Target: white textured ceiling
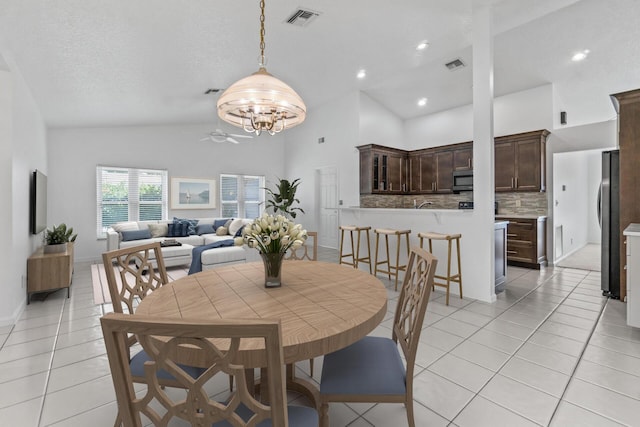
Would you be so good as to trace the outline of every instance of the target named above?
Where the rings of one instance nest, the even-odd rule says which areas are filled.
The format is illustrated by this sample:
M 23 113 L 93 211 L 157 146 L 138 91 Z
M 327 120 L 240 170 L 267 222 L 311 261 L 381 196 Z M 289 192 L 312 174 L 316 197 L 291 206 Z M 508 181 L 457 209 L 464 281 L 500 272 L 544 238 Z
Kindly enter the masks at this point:
M 471 9 L 474 1 L 494 4 L 495 46 L 495 88 L 496 96 L 553 82 L 556 102 L 578 123 L 592 123 L 614 118 L 608 94 L 640 87 L 640 0 L 352 0 L 267 0 L 266 41 L 267 69 L 297 90 L 311 109 L 352 90 L 362 90 L 402 118 L 409 118 L 471 103 Z M 0 0 L 0 52 L 11 66 L 15 64 L 30 87 L 49 127 L 190 123 L 215 123 L 215 96 L 202 94 L 208 88 L 223 88 L 258 69 L 258 0 Z M 321 12 L 321 16 L 304 29 L 283 22 L 298 6 Z M 442 64 L 460 56 L 469 66 L 450 73 Z M 591 49 L 588 59 L 579 64 L 569 61 L 573 51 Z M 426 38 L 431 46 L 422 53 L 415 52 L 415 45 Z M 420 110 L 415 103 L 421 95 L 430 99 L 426 108 Z M 354 74 L 362 67 L 369 73 L 365 81 L 358 81 Z

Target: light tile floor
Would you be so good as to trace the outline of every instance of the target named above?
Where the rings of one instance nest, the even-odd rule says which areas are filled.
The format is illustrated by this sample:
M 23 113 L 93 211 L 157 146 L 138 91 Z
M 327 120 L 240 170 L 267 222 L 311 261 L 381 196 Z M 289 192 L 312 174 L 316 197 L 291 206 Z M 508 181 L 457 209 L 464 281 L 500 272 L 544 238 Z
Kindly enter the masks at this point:
M 602 298 L 599 287 L 600 273 L 573 269 L 549 268 L 538 271 L 509 267 L 507 287 L 492 304 L 452 296 L 450 306 L 444 305 L 444 293 L 435 291 L 429 304 L 418 353 L 414 384 L 417 426 L 587 426 L 640 425 L 640 330 L 626 326 L 626 304 Z M 32 301 L 14 326 L 0 328 L 0 426 L 112 426 L 116 412 L 115 399 L 99 323 L 100 316 L 112 307 L 93 305 L 90 263 L 77 263 L 75 269 L 71 297 L 67 300 L 65 291 L 54 293 L 44 301 Z M 402 426 L 407 424 L 403 405 L 332 404 L 330 410 L 331 426 Z M 390 326 L 397 294 L 385 278 L 390 300 L 388 318 L 371 334 L 391 336 Z M 336 263 L 337 251 L 320 248 L 320 259 Z M 298 363 L 298 375 L 307 376 L 308 363 Z M 318 381 L 322 361 L 320 357 L 316 362 L 314 380 Z

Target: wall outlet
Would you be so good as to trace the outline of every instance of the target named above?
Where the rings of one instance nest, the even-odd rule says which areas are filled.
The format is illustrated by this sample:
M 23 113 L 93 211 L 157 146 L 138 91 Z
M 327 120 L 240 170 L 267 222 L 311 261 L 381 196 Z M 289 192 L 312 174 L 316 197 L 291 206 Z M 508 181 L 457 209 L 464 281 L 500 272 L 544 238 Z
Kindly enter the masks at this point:
M 515 204 L 516 207 L 521 207 L 521 201 L 520 199 L 516 199 Z

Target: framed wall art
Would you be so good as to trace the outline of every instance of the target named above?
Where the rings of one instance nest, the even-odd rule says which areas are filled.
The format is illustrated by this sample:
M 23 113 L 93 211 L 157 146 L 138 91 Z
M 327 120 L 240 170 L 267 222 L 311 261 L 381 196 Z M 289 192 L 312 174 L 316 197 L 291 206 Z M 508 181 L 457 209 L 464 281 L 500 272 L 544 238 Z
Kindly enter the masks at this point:
M 216 208 L 216 181 L 208 179 L 186 178 L 171 178 L 171 209 L 209 209 Z

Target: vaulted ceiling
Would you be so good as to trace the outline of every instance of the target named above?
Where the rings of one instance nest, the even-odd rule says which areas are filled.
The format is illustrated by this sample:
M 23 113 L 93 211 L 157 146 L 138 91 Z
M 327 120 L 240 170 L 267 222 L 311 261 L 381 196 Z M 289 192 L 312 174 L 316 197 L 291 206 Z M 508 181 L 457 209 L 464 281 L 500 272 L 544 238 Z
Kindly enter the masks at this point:
M 640 87 L 640 1 L 632 0 L 348 0 L 266 0 L 266 42 L 267 70 L 295 88 L 310 110 L 350 91 L 362 90 L 404 120 L 471 103 L 472 66 L 472 6 L 481 2 L 493 4 L 495 37 L 495 96 L 553 83 L 555 102 L 568 112 L 573 124 L 594 123 L 612 119 L 616 114 L 607 95 Z M 0 0 L 0 53 L 10 66 L 15 65 L 32 91 L 47 124 L 52 127 L 190 123 L 215 123 L 215 95 L 204 95 L 207 88 L 223 88 L 257 70 L 259 37 L 258 0 Z M 286 23 L 287 17 L 300 8 L 318 12 L 319 16 L 303 27 Z M 450 72 L 444 64 L 459 57 L 467 66 Z M 572 54 L 587 49 L 591 52 L 583 62 L 572 62 Z M 414 48 L 422 39 L 429 42 L 429 48 L 420 52 Z M 426 106 L 420 109 L 415 103 L 419 97 L 429 98 Z M 355 79 L 358 69 L 367 69 L 366 79 Z

